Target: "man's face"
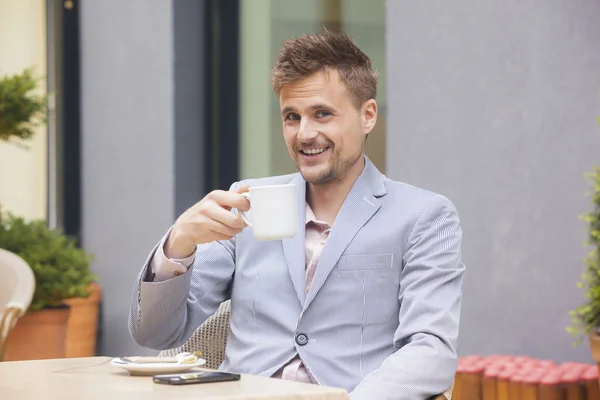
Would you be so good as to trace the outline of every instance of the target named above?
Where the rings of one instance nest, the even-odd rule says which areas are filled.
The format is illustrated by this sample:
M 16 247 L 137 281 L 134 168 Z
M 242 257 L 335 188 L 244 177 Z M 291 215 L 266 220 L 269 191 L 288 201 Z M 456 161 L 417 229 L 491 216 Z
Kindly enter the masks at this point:
M 350 171 L 362 165 L 366 135 L 373 129 L 376 120 L 377 108 L 375 100 L 368 100 L 358 110 L 347 88 L 341 79 L 337 70 L 332 69 L 315 73 L 296 82 L 284 85 L 279 96 L 282 115 L 284 136 L 290 155 L 306 181 L 315 185 L 333 181 L 343 181 Z

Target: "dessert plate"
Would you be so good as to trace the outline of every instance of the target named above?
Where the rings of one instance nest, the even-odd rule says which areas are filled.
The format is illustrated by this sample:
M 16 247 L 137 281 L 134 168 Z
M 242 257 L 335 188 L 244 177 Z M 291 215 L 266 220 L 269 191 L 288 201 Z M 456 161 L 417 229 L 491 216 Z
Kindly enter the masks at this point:
M 133 362 L 127 358 L 123 357 L 111 359 L 110 365 L 124 369 L 132 376 L 150 376 L 162 374 L 178 373 L 188 371 L 194 368 L 200 367 L 206 363 L 206 360 L 200 358 L 193 362 L 188 363 L 168 362 Z

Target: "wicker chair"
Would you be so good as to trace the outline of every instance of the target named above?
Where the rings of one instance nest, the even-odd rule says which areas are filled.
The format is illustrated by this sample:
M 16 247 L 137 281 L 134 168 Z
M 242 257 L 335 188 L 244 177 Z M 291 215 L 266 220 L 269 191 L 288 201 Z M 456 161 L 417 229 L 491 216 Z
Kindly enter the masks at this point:
M 0 249 L 0 361 L 4 361 L 5 348 L 7 339 L 10 332 L 29 307 L 32 299 L 35 287 L 35 277 L 29 265 L 20 257 L 13 253 L 6 250 Z
M 172 357 L 181 352 L 188 352 L 201 351 L 203 359 L 206 359 L 206 368 L 217 369 L 222 362 L 225 356 L 225 348 L 227 341 L 229 332 L 230 310 L 230 302 L 229 300 L 222 303 L 214 314 L 210 317 L 196 330 L 188 341 L 178 348 L 160 351 L 159 357 Z
M 172 357 L 181 352 L 193 352 L 199 350 L 207 361 L 206 367 L 212 369 L 217 369 L 223 361 L 225 353 L 225 348 L 229 332 L 230 306 L 229 300 L 222 303 L 216 312 L 210 317 L 196 330 L 188 341 L 178 348 L 160 351 L 159 357 Z M 436 396 L 433 400 L 451 400 L 452 391 L 452 387 L 443 394 Z

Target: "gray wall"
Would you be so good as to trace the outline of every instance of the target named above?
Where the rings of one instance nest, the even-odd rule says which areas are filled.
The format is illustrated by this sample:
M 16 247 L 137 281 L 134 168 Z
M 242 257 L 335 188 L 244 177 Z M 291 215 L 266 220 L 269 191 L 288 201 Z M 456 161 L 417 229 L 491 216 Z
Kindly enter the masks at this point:
M 464 229 L 464 259 L 467 264 L 459 354 L 515 353 L 558 360 L 591 360 L 587 344 L 575 349 L 565 327 L 571 322 L 567 312 L 583 300 L 575 284 L 583 270 L 585 226 L 577 216 L 589 208 L 583 173 L 600 163 L 600 130 L 596 122 L 600 112 L 600 1 L 538 0 L 423 2 L 389 0 L 387 14 L 389 128 L 388 133 L 388 173 L 392 178 L 406 181 L 447 195 L 459 209 Z
M 99 355 L 153 354 L 157 352 L 137 347 L 130 338 L 127 327 L 128 312 L 133 285 L 148 253 L 173 221 L 180 210 L 192 204 L 202 191 L 201 157 L 196 154 L 201 150 L 200 131 L 204 118 L 200 102 L 202 53 L 201 43 L 202 3 L 192 0 L 178 0 L 175 8 L 170 0 L 106 0 L 100 1 L 84 0 L 81 7 L 82 76 L 83 245 L 96 256 L 93 266 L 104 289 L 99 344 Z M 184 139 L 188 148 L 180 146 Z

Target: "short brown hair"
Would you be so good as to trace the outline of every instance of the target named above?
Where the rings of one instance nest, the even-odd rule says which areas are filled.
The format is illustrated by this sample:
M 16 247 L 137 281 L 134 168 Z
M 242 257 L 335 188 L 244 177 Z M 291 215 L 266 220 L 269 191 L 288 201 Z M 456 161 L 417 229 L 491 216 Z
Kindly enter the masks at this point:
M 285 41 L 282 49 L 277 57 L 275 66 L 272 71 L 272 83 L 274 92 L 278 95 L 284 85 L 309 76 L 319 71 L 332 68 L 338 70 L 342 79 L 349 91 L 358 109 L 365 101 L 376 98 L 377 74 L 371 67 L 371 60 L 356 44 L 350 36 L 341 31 L 330 31 L 324 28 L 321 32 L 311 35 L 306 34 L 300 37 Z

